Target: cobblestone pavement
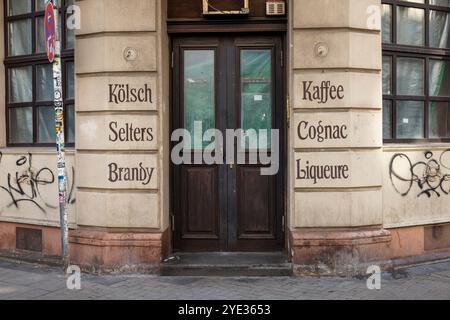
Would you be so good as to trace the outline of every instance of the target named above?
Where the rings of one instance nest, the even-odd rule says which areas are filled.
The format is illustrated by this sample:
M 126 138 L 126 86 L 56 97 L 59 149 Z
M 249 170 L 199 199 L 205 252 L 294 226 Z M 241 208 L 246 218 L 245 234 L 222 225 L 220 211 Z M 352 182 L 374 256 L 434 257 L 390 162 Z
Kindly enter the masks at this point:
M 450 261 L 412 267 L 397 275 L 382 274 L 381 290 L 368 290 L 365 279 L 348 278 L 276 277 L 243 278 L 213 277 L 164 277 L 149 275 L 125 275 L 115 276 L 105 275 L 99 276 L 82 274 L 81 282 L 82 290 L 67 290 L 66 285 L 66 277 L 60 269 L 26 264 L 19 264 L 0 260 L 0 300 L 34 299 L 44 300 L 62 299 L 67 300 L 106 299 L 145 299 L 158 300 L 162 299 L 175 300 L 181 299 L 194 300 L 207 300 L 211 299 L 228 300 L 251 300 L 338 299 L 450 299 Z

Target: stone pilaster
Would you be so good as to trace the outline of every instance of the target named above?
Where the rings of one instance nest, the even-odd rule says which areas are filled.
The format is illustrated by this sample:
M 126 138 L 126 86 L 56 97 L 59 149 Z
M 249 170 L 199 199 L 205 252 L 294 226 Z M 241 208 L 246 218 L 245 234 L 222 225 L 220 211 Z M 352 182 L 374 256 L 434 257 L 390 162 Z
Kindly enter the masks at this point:
M 292 14 L 290 35 L 291 49 L 291 98 L 293 115 L 291 121 L 291 195 L 292 199 L 290 225 L 293 260 L 297 272 L 343 273 L 354 271 L 355 267 L 371 260 L 377 260 L 383 256 L 383 249 L 391 237 L 382 228 L 382 118 L 380 12 L 380 0 L 296 0 L 291 2 Z
M 81 8 L 81 29 L 76 32 L 76 147 L 77 151 L 76 160 L 78 176 L 77 193 L 77 220 L 78 230 L 71 235 L 71 255 L 73 260 L 86 268 L 101 268 L 113 269 L 117 266 L 128 266 L 157 265 L 166 251 L 168 231 L 167 205 L 161 181 L 168 172 L 162 164 L 164 162 L 162 129 L 166 129 L 164 113 L 167 97 L 162 79 L 167 73 L 167 55 L 162 54 L 162 48 L 169 46 L 166 42 L 163 1 L 153 0 L 86 0 L 75 3 Z

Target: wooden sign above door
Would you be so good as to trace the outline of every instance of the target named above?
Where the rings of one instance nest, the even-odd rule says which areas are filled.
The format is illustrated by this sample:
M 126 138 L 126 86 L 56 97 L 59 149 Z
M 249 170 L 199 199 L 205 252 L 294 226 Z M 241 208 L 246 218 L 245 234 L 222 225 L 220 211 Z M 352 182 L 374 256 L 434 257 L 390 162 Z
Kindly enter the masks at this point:
M 231 1 L 223 0 L 203 0 L 203 15 L 206 16 L 234 15 L 249 15 L 250 11 L 249 6 L 249 0 L 236 1 L 236 0 Z

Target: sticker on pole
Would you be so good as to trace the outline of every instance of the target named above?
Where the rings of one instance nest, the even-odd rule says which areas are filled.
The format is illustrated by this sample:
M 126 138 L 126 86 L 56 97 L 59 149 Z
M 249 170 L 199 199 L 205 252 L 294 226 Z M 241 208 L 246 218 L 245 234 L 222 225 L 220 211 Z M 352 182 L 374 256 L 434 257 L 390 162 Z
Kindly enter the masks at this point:
M 44 32 L 46 51 L 49 62 L 53 62 L 55 55 L 56 47 L 55 49 L 56 43 L 56 33 L 55 16 L 52 3 L 48 2 L 46 6 L 45 13 Z

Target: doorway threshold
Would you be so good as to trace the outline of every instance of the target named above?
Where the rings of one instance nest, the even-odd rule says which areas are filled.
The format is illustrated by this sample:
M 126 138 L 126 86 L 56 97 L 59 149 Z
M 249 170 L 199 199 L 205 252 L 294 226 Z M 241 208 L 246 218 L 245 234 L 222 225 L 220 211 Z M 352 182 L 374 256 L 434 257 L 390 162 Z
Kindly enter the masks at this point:
M 288 260 L 286 253 L 274 252 L 263 253 L 233 252 L 204 252 L 202 253 L 175 253 L 161 264 L 161 276 L 228 276 L 232 277 L 249 276 L 259 277 L 272 276 L 292 276 L 292 265 Z

